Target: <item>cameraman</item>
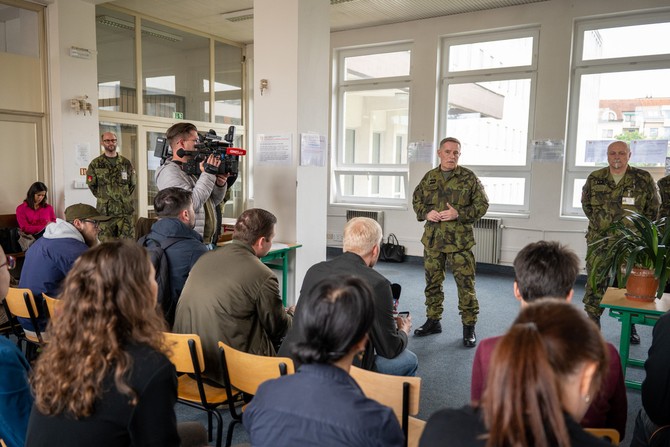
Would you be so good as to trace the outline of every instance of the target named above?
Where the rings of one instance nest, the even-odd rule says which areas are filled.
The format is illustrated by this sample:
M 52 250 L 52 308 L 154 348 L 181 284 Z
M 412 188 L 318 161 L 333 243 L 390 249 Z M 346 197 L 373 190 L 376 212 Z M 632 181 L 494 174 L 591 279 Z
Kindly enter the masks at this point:
M 166 138 L 172 150 L 172 157 L 156 170 L 155 181 L 160 191 L 169 187 L 178 187 L 191 191 L 196 220 L 194 230 L 203 236 L 204 244 L 216 244 L 214 238 L 218 233 L 217 228 L 216 207 L 223 201 L 227 188 L 227 181 L 229 174 L 210 174 L 204 170 L 207 164 L 210 168 L 216 170 L 222 161 L 215 155 L 210 155 L 207 160 L 200 163 L 200 176 L 188 174 L 182 170 L 182 165 L 190 160 L 195 154 L 185 154 L 179 155 L 178 151 L 182 149 L 187 152 L 194 152 L 199 139 L 196 126 L 190 123 L 176 123 L 166 131 Z

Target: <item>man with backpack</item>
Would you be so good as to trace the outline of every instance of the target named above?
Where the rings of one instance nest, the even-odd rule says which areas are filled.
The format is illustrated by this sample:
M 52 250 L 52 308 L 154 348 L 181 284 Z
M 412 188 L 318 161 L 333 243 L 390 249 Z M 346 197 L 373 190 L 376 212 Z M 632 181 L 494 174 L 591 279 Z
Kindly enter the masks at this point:
M 207 251 L 207 247 L 203 244 L 201 236 L 193 229 L 195 225 L 195 213 L 192 200 L 192 193 L 188 190 L 176 187 L 170 187 L 159 191 L 154 200 L 154 210 L 159 219 L 152 227 L 149 234 L 141 238 L 138 242 L 148 250 L 156 272 L 156 277 L 158 284 L 158 300 L 169 324 L 173 324 L 176 305 L 189 273 L 196 261 Z

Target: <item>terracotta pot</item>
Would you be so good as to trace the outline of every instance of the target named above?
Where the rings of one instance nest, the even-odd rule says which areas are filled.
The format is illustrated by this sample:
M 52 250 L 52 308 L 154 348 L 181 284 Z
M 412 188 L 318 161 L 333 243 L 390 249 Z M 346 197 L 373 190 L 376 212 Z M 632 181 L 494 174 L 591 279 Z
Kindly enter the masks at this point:
M 659 281 L 654 275 L 654 271 L 649 269 L 635 267 L 632 270 L 630 275 L 627 280 L 626 287 L 627 293 L 625 294 L 627 298 L 635 301 L 654 302 L 656 295 L 658 289 Z

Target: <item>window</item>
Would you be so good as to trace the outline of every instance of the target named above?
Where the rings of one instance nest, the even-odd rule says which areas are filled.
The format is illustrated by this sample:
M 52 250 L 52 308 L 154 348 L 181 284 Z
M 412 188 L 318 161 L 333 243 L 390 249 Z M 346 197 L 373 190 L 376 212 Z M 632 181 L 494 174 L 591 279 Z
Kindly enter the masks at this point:
M 335 141 L 336 148 L 332 171 L 333 203 L 372 204 L 394 206 L 406 206 L 408 169 L 406 144 L 409 125 L 410 71 L 411 50 L 408 44 L 358 49 L 343 49 L 338 51 L 337 92 L 336 110 L 337 126 Z
M 534 100 L 537 60 L 538 31 L 534 29 L 443 38 L 442 47 L 442 58 L 439 121 L 440 139 L 445 136 L 454 136 L 462 142 L 462 153 L 459 163 L 474 170 L 480 178 L 489 196 L 490 212 L 528 213 L 530 169 L 528 146 Z
M 670 108 L 670 48 L 667 37 L 670 33 L 670 14 L 653 14 L 583 21 L 576 24 L 572 83 L 569 116 L 562 214 L 568 216 L 583 216 L 581 205 L 581 188 L 591 171 L 607 165 L 606 148 L 612 140 L 624 140 L 630 143 L 632 154 L 630 164 L 648 170 L 657 181 L 664 174 L 665 162 L 669 147 L 664 126 L 667 122 L 666 113 Z M 602 119 L 605 109 L 610 117 L 607 121 Z

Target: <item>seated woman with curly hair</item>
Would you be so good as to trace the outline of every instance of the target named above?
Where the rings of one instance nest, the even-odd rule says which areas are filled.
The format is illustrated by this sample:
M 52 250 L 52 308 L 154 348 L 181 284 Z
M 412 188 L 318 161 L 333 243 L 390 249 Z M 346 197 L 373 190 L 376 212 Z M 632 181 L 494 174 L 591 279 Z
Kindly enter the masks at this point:
M 129 241 L 114 241 L 97 246 L 82 254 L 64 281 L 60 312 L 49 328 L 49 341 L 36 363 L 31 380 L 36 400 L 29 422 L 26 446 L 31 447 L 60 445 L 75 446 L 180 446 L 174 407 L 177 397 L 177 385 L 175 369 L 164 353 L 166 349 L 162 332 L 167 328 L 156 308 L 157 287 L 154 270 L 144 249 Z

